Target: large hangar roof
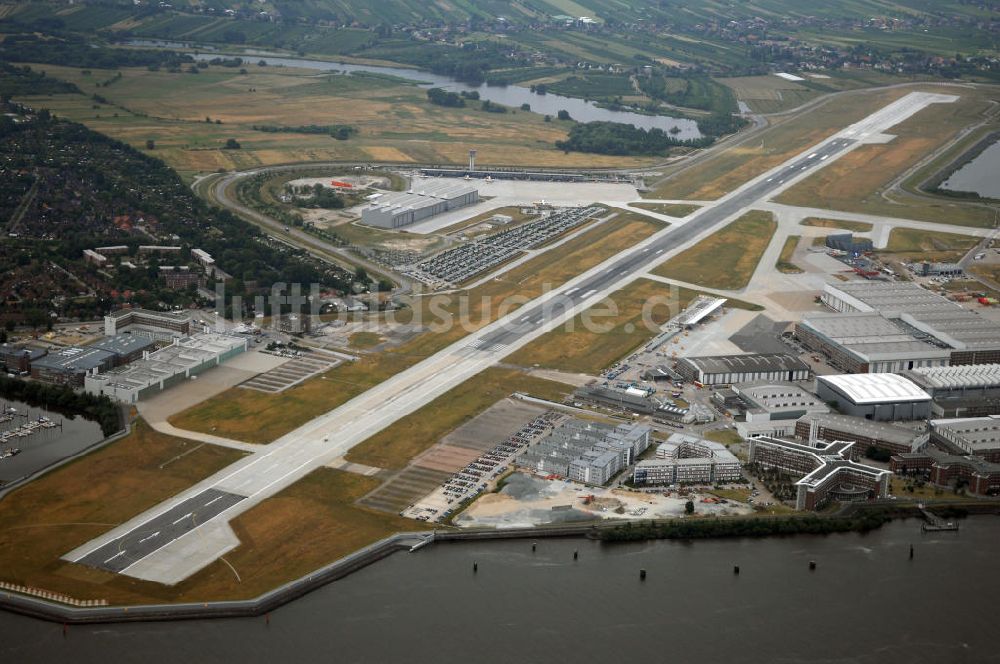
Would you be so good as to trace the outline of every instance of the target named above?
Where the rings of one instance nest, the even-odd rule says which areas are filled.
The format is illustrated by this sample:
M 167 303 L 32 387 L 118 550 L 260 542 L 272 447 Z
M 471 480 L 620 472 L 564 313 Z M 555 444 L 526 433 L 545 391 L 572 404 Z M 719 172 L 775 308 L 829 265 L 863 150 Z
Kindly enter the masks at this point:
M 851 374 L 820 376 L 816 379 L 829 385 L 858 405 L 869 404 L 929 401 L 931 396 L 911 381 L 897 374 L 885 373 L 873 373 L 869 374 Z

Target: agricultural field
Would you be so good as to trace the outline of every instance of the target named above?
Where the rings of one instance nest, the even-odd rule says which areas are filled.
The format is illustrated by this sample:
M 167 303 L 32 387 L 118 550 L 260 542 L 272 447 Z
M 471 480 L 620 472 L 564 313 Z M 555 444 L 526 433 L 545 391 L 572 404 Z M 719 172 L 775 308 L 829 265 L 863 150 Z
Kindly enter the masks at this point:
M 267 443 L 425 358 L 468 333 L 461 325 L 455 324 L 442 331 L 428 331 L 401 345 L 341 366 L 277 395 L 236 388 L 230 389 L 171 418 L 171 424 L 183 429 L 206 432 L 254 443 Z M 558 285 L 647 237 L 662 228 L 661 224 L 637 214 L 624 213 L 604 224 L 580 235 L 562 246 L 557 257 L 543 254 L 468 292 L 469 328 L 478 328 L 494 319 L 502 303 L 514 294 L 526 299 L 537 297 L 547 287 Z M 442 296 L 442 310 L 453 315 L 458 313 L 459 299 Z M 426 297 L 420 301 L 422 319 L 434 323 Z M 400 323 L 411 323 L 413 311 L 400 314 Z
M 752 276 L 777 227 L 771 212 L 751 211 L 652 270 L 657 275 L 705 287 L 727 290 L 737 290 L 745 287 Z
M 473 108 L 446 108 L 430 105 L 422 88 L 376 77 L 336 75 L 289 68 L 248 66 L 244 75 L 234 68 L 212 67 L 196 75 L 122 68 L 122 78 L 103 88 L 96 85 L 107 77 L 103 73 L 52 65 L 36 65 L 32 68 L 78 85 L 86 94 L 99 93 L 106 103 L 78 94 L 26 97 L 18 100 L 79 122 L 143 150 L 148 140 L 154 141 L 156 154 L 185 177 L 218 170 L 242 170 L 263 165 L 315 161 L 345 161 L 411 163 L 465 163 L 470 144 L 476 146 L 483 165 L 526 165 L 566 167 L 637 166 L 652 160 L 566 153 L 554 148 L 554 142 L 567 137 L 563 123 L 547 123 L 537 114 L 514 111 L 504 114 L 487 113 Z M 287 126 L 345 124 L 345 120 L 359 132 L 348 140 L 306 134 L 255 132 L 253 125 Z M 230 137 L 238 142 L 241 149 L 223 149 Z
M 805 84 L 793 81 L 788 81 L 776 75 L 718 79 L 720 82 L 732 89 L 737 99 L 744 102 L 756 113 L 773 113 L 790 110 L 819 97 L 822 93 L 818 90 Z
M 891 190 L 893 183 L 906 175 L 924 160 L 956 138 L 962 130 L 983 121 L 992 104 L 990 92 L 957 87 L 953 92 L 961 97 L 954 103 L 934 104 L 889 130 L 896 138 L 885 144 L 865 145 L 845 155 L 780 195 L 776 201 L 788 204 L 915 219 L 959 225 L 986 227 L 994 223 L 994 213 L 986 206 L 968 205 L 951 198 L 895 196 Z
M 981 241 L 976 237 L 906 228 L 894 228 L 891 232 L 886 248 L 881 253 L 892 254 L 893 258 L 904 262 L 921 260 L 935 262 L 956 262 Z
M 238 460 L 244 453 L 226 448 L 189 441 L 154 432 L 143 420 L 137 420 L 130 435 L 35 480 L 5 497 L 0 504 L 0 580 L 61 592 L 78 599 L 106 599 L 113 603 L 134 603 L 150 601 L 173 601 L 177 598 L 174 589 L 62 561 L 62 555 Z

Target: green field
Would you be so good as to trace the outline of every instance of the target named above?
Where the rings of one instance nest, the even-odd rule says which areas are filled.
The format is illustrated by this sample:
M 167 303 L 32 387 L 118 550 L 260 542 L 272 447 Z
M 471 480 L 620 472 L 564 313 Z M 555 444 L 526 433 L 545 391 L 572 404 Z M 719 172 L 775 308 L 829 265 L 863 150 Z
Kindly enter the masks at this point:
M 659 334 L 661 325 L 684 309 L 700 293 L 686 288 L 675 288 L 656 280 L 638 279 L 626 288 L 611 294 L 603 301 L 577 316 L 566 324 L 547 333 L 509 356 L 506 361 L 525 367 L 539 367 L 577 373 L 596 374 L 624 357 Z M 736 308 L 757 309 L 755 305 L 731 299 L 726 305 Z
M 801 236 L 789 235 L 782 246 L 782 250 L 776 263 L 776 267 L 780 272 L 790 274 L 797 274 L 804 271 L 792 262 L 793 255 L 801 239 Z
M 746 286 L 753 274 L 777 227 L 771 212 L 750 211 L 735 221 L 654 269 L 653 274 L 697 285 L 724 290 L 736 290 Z

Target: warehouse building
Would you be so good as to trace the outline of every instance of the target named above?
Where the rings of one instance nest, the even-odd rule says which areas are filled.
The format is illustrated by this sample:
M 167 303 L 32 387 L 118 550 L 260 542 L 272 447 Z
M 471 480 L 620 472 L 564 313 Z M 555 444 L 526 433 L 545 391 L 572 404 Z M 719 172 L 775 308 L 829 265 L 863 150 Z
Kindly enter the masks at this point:
M 1000 364 L 988 364 L 984 365 L 966 365 L 915 369 L 902 374 L 932 396 L 932 415 L 937 418 L 976 417 L 1000 413 Z
M 440 214 L 479 202 L 479 193 L 477 188 L 466 183 L 453 181 L 431 181 L 415 183 L 408 192 L 384 195 L 362 209 L 362 222 L 368 225 L 383 228 L 398 228 L 407 226 Z
M 732 385 L 732 391 L 740 402 L 739 406 L 744 412 L 746 422 L 757 422 L 777 420 L 796 420 L 809 413 L 829 413 L 829 408 L 820 398 L 808 391 L 794 384 L 762 381 Z M 713 397 L 719 396 L 722 391 L 718 390 Z
M 555 475 L 586 484 L 595 485 L 604 485 L 633 462 L 649 445 L 651 429 L 645 425 L 631 424 L 613 425 L 575 420 L 570 420 L 553 430 L 516 459 L 516 465 L 544 475 Z
M 719 356 L 684 358 L 677 363 L 676 369 L 686 380 L 699 382 L 705 385 L 724 385 L 757 381 L 799 381 L 808 379 L 812 376 L 811 367 L 797 357 L 787 354 L 749 354 L 734 356 Z
M 825 244 L 827 248 L 853 255 L 858 255 L 870 252 L 874 250 L 873 240 L 865 238 L 855 238 L 852 233 L 839 233 L 828 235 L 825 240 Z
M 104 337 L 89 345 L 88 348 L 96 348 L 110 352 L 114 355 L 114 366 L 121 366 L 137 360 L 147 352 L 155 349 L 155 343 L 150 337 L 128 334 L 119 334 L 109 337 Z
M 896 374 L 881 373 L 877 374 L 849 374 L 818 376 L 816 380 L 816 394 L 827 403 L 836 403 L 835 408 L 845 415 L 877 421 L 923 420 L 930 416 L 931 397 L 912 382 Z
M 821 353 L 827 357 L 832 365 L 848 373 L 865 373 L 896 372 L 921 367 L 948 366 L 951 356 L 951 349 L 930 339 L 915 337 L 911 330 L 904 328 L 877 312 L 829 314 L 809 314 L 796 327 L 796 336 L 807 348 Z
M 826 284 L 821 299 L 828 307 L 841 314 L 874 314 L 864 323 L 873 334 L 844 334 L 844 338 L 868 337 L 871 343 L 877 343 L 881 332 L 894 335 L 902 333 L 903 337 L 890 340 L 901 345 L 885 347 L 881 352 L 890 354 L 880 360 L 903 362 L 894 366 L 876 364 L 881 358 L 875 357 L 867 361 L 839 364 L 843 369 L 853 372 L 874 372 L 907 370 L 924 366 L 989 364 L 1000 363 L 1000 326 L 974 312 L 910 282 L 853 281 L 837 284 Z M 810 316 L 796 327 L 796 335 L 808 348 L 825 354 L 836 362 L 852 357 L 851 344 L 844 344 L 835 334 L 824 330 L 817 316 Z M 866 348 L 862 339 L 854 341 L 859 347 L 854 355 L 863 358 Z M 880 317 L 895 327 L 895 333 L 889 327 L 872 322 Z M 947 351 L 947 361 L 940 353 L 932 352 L 928 346 Z M 906 341 L 923 342 L 924 346 L 904 345 Z
M 191 322 L 190 315 L 186 312 L 161 312 L 142 309 L 122 309 L 104 316 L 105 336 L 112 336 L 123 333 L 129 333 L 140 336 L 146 336 L 157 340 L 170 341 L 174 338 L 187 337 L 191 331 Z
M 126 366 L 87 375 L 84 384 L 86 391 L 93 394 L 105 395 L 121 402 L 131 404 L 198 375 L 245 351 L 248 343 L 245 337 L 211 333 L 201 333 L 193 336 L 174 340 L 172 344 L 152 353 Z
M 758 438 L 750 441 L 750 463 L 763 468 L 781 470 L 793 476 L 802 476 L 796 483 L 796 508 L 800 510 L 816 510 L 833 500 L 844 502 L 857 502 L 883 499 L 888 496 L 890 472 L 852 461 L 854 443 L 840 441 L 815 447 L 775 438 Z
M 916 452 L 923 448 L 929 440 L 929 434 L 898 426 L 845 415 L 827 413 L 807 415 L 796 422 L 794 432 L 796 437 L 814 446 L 821 442 L 848 441 L 856 443 L 855 449 L 857 453 L 862 454 L 871 446 L 894 454 Z
M 68 347 L 50 353 L 31 362 L 30 372 L 32 377 L 40 381 L 77 387 L 83 386 L 85 376 L 89 373 L 108 370 L 115 366 L 115 354 L 99 348 L 87 347 Z
M 0 345 L 0 363 L 5 371 L 12 373 L 19 373 L 28 372 L 33 361 L 46 355 L 47 351 L 42 348 L 38 348 L 22 346 L 18 346 L 5 342 Z
M 698 437 L 675 433 L 670 436 L 667 441 L 657 446 L 655 459 L 637 462 L 633 475 L 634 483 L 638 486 L 653 486 L 690 483 L 703 484 L 731 482 L 742 478 L 741 465 L 737 457 L 730 452 L 724 445 Z
M 970 418 L 941 419 L 931 420 L 931 440 L 959 454 L 966 455 L 973 455 L 991 463 L 1000 463 L 1000 414 L 991 416 Z

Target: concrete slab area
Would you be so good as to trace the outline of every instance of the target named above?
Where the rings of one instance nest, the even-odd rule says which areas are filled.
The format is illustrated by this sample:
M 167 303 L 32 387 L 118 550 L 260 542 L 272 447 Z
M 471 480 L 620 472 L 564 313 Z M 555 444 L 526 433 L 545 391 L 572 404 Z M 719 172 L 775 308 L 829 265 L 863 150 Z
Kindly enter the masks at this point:
M 576 206 L 602 200 L 627 201 L 638 199 L 638 192 L 633 185 L 624 183 L 607 183 L 597 182 L 575 183 L 501 180 L 491 182 L 475 181 L 481 197 L 490 197 L 488 201 L 436 216 L 431 219 L 406 227 L 407 232 L 418 234 L 430 234 L 494 209 L 510 206 L 528 205 L 542 201 L 557 206 Z

